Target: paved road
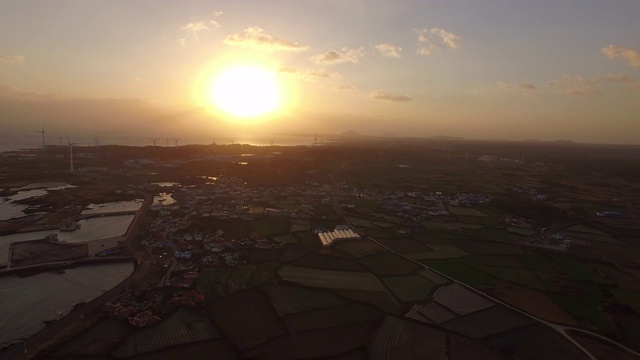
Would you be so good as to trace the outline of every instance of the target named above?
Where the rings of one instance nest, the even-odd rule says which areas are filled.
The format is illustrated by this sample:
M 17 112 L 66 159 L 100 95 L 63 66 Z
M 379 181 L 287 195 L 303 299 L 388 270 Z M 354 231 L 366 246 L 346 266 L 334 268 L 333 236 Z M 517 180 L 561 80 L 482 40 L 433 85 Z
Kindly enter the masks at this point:
M 530 314 L 490 296 L 485 293 L 478 290 L 471 286 L 461 282 L 439 271 L 417 261 L 388 247 L 382 243 L 374 239 L 369 237 L 369 239 L 385 249 L 418 265 L 424 268 L 435 272 L 442 276 L 467 288 L 476 293 L 496 303 L 500 304 L 548 326 L 564 337 L 579 349 L 591 360 L 599 360 L 568 334 L 568 330 L 584 333 L 598 338 L 615 346 L 625 350 L 634 355 L 640 357 L 640 354 L 604 336 L 584 329 L 558 324 L 544 320 Z M 339 185 L 333 172 L 330 176 L 333 183 L 333 202 L 335 211 L 341 215 L 346 223 L 351 226 L 348 219 L 342 210 L 338 205 L 339 201 Z M 574 221 L 569 223 L 558 225 L 544 233 L 554 233 L 568 227 L 576 225 L 582 221 Z
M 8 350 L 0 354 L 0 360 L 29 359 L 36 355 L 32 350 L 30 353 L 29 349 L 36 349 L 42 344 L 67 330 L 72 325 L 78 321 L 100 309 L 106 303 L 113 300 L 121 293 L 134 284 L 137 284 L 144 280 L 152 266 L 152 258 L 145 246 L 141 245 L 133 239 L 137 230 L 140 218 L 149 208 L 153 200 L 153 196 L 145 193 L 145 200 L 143 205 L 136 214 L 125 235 L 126 243 L 130 250 L 136 257 L 138 263 L 132 274 L 126 279 L 118 285 L 102 294 L 93 300 L 79 308 L 74 310 L 60 320 L 48 326 L 38 333 L 28 339 L 23 343 Z

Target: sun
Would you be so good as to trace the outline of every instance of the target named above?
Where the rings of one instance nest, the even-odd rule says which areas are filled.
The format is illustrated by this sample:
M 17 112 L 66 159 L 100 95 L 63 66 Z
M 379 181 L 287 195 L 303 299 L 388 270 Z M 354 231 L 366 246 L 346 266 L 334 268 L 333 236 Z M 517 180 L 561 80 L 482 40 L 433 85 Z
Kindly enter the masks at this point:
M 254 118 L 272 113 L 276 111 L 281 107 L 282 101 L 282 93 L 280 85 L 275 74 L 259 67 L 247 67 L 236 67 L 225 70 L 213 79 L 209 100 L 211 104 L 226 113 L 235 117 L 244 118 Z

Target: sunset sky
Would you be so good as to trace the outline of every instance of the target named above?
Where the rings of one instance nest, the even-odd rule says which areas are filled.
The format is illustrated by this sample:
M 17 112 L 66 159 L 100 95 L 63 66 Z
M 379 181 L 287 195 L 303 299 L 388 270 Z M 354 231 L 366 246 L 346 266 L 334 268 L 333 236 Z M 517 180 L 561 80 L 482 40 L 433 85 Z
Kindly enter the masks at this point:
M 363 135 L 429 136 L 444 135 L 477 139 L 548 140 L 565 139 L 583 142 L 640 144 L 640 0 L 470 0 L 458 1 L 404 0 L 277 0 L 231 1 L 89 0 L 0 0 L 0 135 L 33 136 L 46 122 L 51 144 L 58 134 L 155 137 L 176 136 L 185 139 L 207 139 L 226 136 L 267 136 L 274 133 L 339 133 L 352 129 Z M 281 89 L 281 102 L 275 112 L 253 119 L 237 119 L 215 107 L 210 94 L 215 79 L 236 66 L 249 66 L 270 72 Z

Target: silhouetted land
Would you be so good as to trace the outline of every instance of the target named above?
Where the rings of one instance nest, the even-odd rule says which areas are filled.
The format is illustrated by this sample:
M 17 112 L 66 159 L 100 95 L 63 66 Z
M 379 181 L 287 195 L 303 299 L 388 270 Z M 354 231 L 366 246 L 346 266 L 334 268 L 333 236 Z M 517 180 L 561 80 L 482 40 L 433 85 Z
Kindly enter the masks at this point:
M 70 173 L 67 147 L 2 154 L 0 165 L 0 196 L 13 195 L 12 188 L 43 181 L 60 181 L 78 186 L 21 202 L 31 206 L 28 212 L 45 214 L 0 222 L 0 230 L 5 234 L 26 229 L 58 225 L 89 204 L 149 197 L 164 191 L 172 194 L 176 204 L 144 208 L 128 244 L 133 254 L 146 254 L 133 289 L 110 301 L 111 305 L 136 309 L 132 316 L 146 307 L 161 323 L 138 329 L 106 310 L 92 312 L 75 331 L 62 329 L 39 354 L 51 358 L 101 357 L 172 358 L 179 354 L 219 354 L 221 358 L 421 359 L 425 354 L 461 359 L 526 357 L 536 353 L 546 359 L 587 358 L 580 346 L 599 358 L 613 352 L 616 358 L 636 358 L 629 352 L 603 339 L 608 338 L 639 351 L 640 341 L 640 146 L 581 145 L 563 142 L 485 142 L 464 140 L 348 137 L 348 141 L 314 147 L 256 147 L 247 145 L 156 147 L 103 146 L 74 148 L 76 173 Z M 337 225 L 348 225 L 362 237 L 323 247 L 315 231 L 331 230 Z M 206 303 L 189 305 L 183 298 L 203 293 Z M 191 259 L 176 259 L 176 251 L 191 250 Z M 181 287 L 190 272 L 198 272 L 198 279 Z

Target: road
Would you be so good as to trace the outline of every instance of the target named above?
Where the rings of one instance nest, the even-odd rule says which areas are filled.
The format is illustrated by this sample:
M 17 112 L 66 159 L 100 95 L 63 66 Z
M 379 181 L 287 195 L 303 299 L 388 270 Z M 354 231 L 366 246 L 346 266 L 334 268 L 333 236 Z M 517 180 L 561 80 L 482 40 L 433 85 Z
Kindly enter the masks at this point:
M 145 200 L 142 206 L 136 214 L 129 227 L 125 235 L 125 239 L 127 246 L 137 259 L 137 265 L 131 275 L 122 282 L 113 288 L 105 292 L 93 300 L 78 308 L 73 310 L 60 320 L 48 326 L 22 343 L 1 353 L 0 354 L 0 360 L 30 359 L 36 357 L 38 348 L 46 342 L 61 334 L 64 334 L 68 329 L 86 316 L 93 313 L 98 310 L 106 303 L 113 300 L 121 293 L 133 285 L 141 283 L 146 277 L 152 266 L 152 258 L 145 246 L 141 245 L 134 240 L 134 236 L 138 229 L 140 219 L 148 210 L 153 200 L 153 196 L 145 193 Z
M 598 338 L 615 346 L 625 350 L 634 355 L 640 357 L 640 354 L 604 336 L 584 329 L 558 324 L 544 320 L 508 304 L 474 288 L 422 263 L 411 258 L 392 249 L 380 242 L 370 237 L 367 238 L 388 251 L 406 259 L 424 268 L 432 271 L 448 279 L 453 282 L 457 283 L 482 296 L 492 301 L 524 315 L 536 321 L 548 326 L 561 335 L 583 352 L 590 360 L 599 360 L 567 333 L 567 331 L 572 331 L 581 332 Z M 349 220 L 345 215 L 339 205 L 339 184 L 334 173 L 329 175 L 333 183 L 333 188 L 332 192 L 334 209 L 344 220 L 347 225 L 351 226 Z M 581 221 L 558 225 L 551 229 L 546 229 L 553 233 L 582 222 Z

